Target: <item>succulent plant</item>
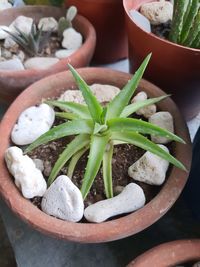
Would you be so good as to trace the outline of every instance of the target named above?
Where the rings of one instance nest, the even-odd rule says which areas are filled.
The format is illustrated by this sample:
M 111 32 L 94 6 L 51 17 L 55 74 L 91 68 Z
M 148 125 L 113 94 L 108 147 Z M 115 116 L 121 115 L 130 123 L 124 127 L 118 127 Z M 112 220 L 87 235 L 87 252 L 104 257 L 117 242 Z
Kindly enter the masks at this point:
M 81 156 L 89 149 L 89 154 L 81 189 L 84 200 L 85 199 L 102 164 L 103 168 L 103 175 L 105 191 L 107 198 L 113 197 L 112 178 L 112 163 L 113 149 L 116 144 L 131 144 L 151 152 L 168 161 L 181 169 L 185 170 L 184 165 L 179 161 L 156 144 L 151 141 L 145 136 L 150 134 L 154 135 L 163 136 L 175 141 L 184 143 L 183 139 L 168 131 L 150 123 L 142 120 L 128 117 L 139 109 L 162 100 L 167 97 L 166 95 L 131 104 L 129 103 L 137 87 L 149 61 L 151 55 L 148 55 L 132 78 L 116 96 L 104 107 L 99 103 L 86 83 L 71 65 L 68 65 L 84 98 L 86 105 L 70 102 L 56 101 L 58 100 L 46 101 L 47 104 L 57 107 L 65 111 L 56 113 L 57 116 L 67 119 L 67 121 L 51 129 L 40 137 L 26 148 L 25 153 L 29 152 L 41 145 L 60 138 L 68 136 L 75 136 L 73 140 L 69 143 L 60 155 L 52 170 L 48 180 L 48 186 L 52 183 L 62 168 L 69 162 L 68 169 L 68 176 L 73 179 L 73 173 L 77 163 Z
M 76 16 L 77 14 L 77 8 L 74 6 L 72 6 L 67 10 L 66 17 L 62 17 L 59 19 L 58 26 L 58 34 L 61 38 L 62 37 L 64 30 L 65 30 L 70 27 L 72 27 L 72 22 Z
M 13 32 L 5 30 L 11 37 L 25 52 L 31 56 L 34 56 L 39 54 L 42 49 L 47 43 L 51 34 L 51 32 L 44 32 L 42 31 L 42 27 L 39 29 L 37 29 L 35 24 L 33 23 L 32 22 L 31 30 L 29 34 L 23 32 L 19 29 L 15 27 L 16 32 Z
M 175 1 L 174 2 L 174 8 L 172 24 L 171 30 L 169 36 L 169 40 L 176 43 L 186 46 L 194 48 L 200 48 L 200 4 L 199 0 L 177 0 Z

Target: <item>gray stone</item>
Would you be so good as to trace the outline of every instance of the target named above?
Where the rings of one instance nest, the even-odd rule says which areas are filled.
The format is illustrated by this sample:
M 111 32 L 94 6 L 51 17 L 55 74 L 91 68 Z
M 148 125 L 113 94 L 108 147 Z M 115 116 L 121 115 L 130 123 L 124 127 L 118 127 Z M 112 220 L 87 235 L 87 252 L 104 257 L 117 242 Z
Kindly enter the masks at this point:
M 1 61 L 0 64 L 0 71 L 17 71 L 24 70 L 24 67 L 21 61 L 17 58 L 16 59 L 12 59 L 4 61 Z
M 149 20 L 139 12 L 135 10 L 131 10 L 130 13 L 130 15 L 134 23 L 138 25 L 140 28 L 149 33 L 151 32 L 151 25 Z
M 34 58 L 29 58 L 29 59 L 25 61 L 24 65 L 26 69 L 47 69 L 51 67 L 55 64 L 59 62 L 59 59 L 58 58 L 48 57 L 32 57 Z

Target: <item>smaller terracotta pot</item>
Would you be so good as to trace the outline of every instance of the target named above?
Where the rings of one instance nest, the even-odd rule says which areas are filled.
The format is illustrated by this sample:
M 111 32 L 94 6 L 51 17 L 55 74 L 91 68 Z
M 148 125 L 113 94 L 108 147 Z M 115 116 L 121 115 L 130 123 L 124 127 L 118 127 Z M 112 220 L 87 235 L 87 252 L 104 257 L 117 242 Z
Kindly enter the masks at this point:
M 199 261 L 200 259 L 200 239 L 194 239 L 192 240 L 179 240 L 162 244 L 151 249 L 140 256 L 138 257 L 129 264 L 128 267 L 175 267 L 176 265 L 183 264 L 189 262 Z
M 8 103 L 14 100 L 19 93 L 27 87 L 36 81 L 47 76 L 63 71 L 67 69 L 67 64 L 69 63 L 75 67 L 83 67 L 89 64 L 94 52 L 96 41 L 96 34 L 94 29 L 90 22 L 85 18 L 79 15 L 78 14 L 74 21 L 74 28 L 82 34 L 84 38 L 84 42 L 82 46 L 72 55 L 67 58 L 61 60 L 56 64 L 49 68 L 45 70 L 29 69 L 21 71 L 0 71 L 0 101 Z M 66 10 L 62 8 L 51 7 L 47 6 L 27 6 L 20 8 L 13 8 L 2 11 L 0 17 L 0 25 L 10 25 L 10 23 L 20 15 L 22 15 L 33 18 L 36 23 L 38 23 L 39 19 L 43 17 L 53 17 L 58 20 L 62 16 L 66 16 Z
M 22 111 L 31 106 L 41 103 L 41 99 L 48 98 L 57 97 L 67 89 L 73 89 L 77 88 L 73 77 L 69 71 L 65 71 L 41 80 L 33 84 L 16 99 L 9 108 L 4 117 L 0 125 L 0 193 L 6 201 L 10 208 L 22 219 L 30 224 L 35 228 L 55 237 L 81 242 L 90 243 L 105 242 L 120 239 L 137 233 L 148 227 L 164 215 L 169 210 L 181 193 L 187 180 L 188 173 L 172 166 L 168 178 L 157 195 L 148 203 L 142 208 L 132 213 L 117 219 L 112 220 L 97 224 L 93 223 L 75 223 L 64 221 L 48 215 L 43 212 L 35 206 L 28 200 L 23 197 L 15 185 L 13 180 L 6 167 L 4 160 L 5 150 L 11 145 L 10 138 L 12 129 Z M 159 110 L 169 111 L 173 115 L 176 134 L 186 141 L 186 145 L 179 143 L 173 143 L 173 155 L 185 165 L 188 170 L 190 169 L 191 157 L 191 147 L 189 135 L 187 127 L 178 109 L 173 101 L 169 97 L 157 104 Z M 132 76 L 129 74 L 108 69 L 96 68 L 85 68 L 77 70 L 85 81 L 90 85 L 94 83 L 109 84 L 122 88 Z M 149 97 L 157 97 L 163 95 L 164 92 L 146 80 L 142 80 L 137 91 L 145 91 Z
M 97 36 L 97 44 L 93 60 L 97 63 L 102 64 L 110 63 L 128 57 L 128 50 L 127 37 L 125 27 L 125 20 L 123 7 L 122 0 L 67 0 L 66 3 L 67 6 L 74 5 L 78 8 L 78 12 L 87 18 L 94 26 L 96 30 Z
M 148 68 L 145 72 L 144 77 L 161 87 L 168 93 L 172 94 L 172 97 L 176 102 L 184 113 L 185 116 L 188 120 L 197 115 L 200 110 L 200 49 L 193 49 L 179 45 L 160 38 L 153 34 L 148 33 L 142 29 L 136 24 L 133 21 L 130 15 L 129 11 L 133 9 L 138 10 L 142 4 L 153 1 L 151 0 L 123 0 L 124 8 L 126 12 L 126 24 L 128 36 L 130 68 L 131 74 L 135 71 L 141 63 L 143 58 L 149 53 L 152 52 L 152 57 Z

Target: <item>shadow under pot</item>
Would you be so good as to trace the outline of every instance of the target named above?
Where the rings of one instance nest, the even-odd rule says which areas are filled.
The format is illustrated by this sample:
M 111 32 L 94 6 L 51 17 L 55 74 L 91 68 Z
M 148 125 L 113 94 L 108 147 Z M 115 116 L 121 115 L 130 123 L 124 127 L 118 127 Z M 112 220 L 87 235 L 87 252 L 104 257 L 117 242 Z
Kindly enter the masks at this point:
M 65 70 L 68 68 L 67 65 L 69 63 L 75 67 L 83 67 L 89 64 L 94 52 L 96 41 L 96 34 L 94 29 L 90 22 L 85 18 L 79 15 L 77 15 L 73 21 L 73 25 L 74 29 L 82 35 L 83 39 L 83 44 L 73 53 L 70 56 L 59 59 L 57 62 L 49 67 L 43 69 L 39 68 L 33 68 L 14 71 L 5 70 L 5 71 L 0 70 L 0 101 L 2 102 L 9 103 L 13 101 L 19 93 L 20 93 L 26 88 L 33 83 L 45 77 Z M 27 6 L 20 8 L 13 8 L 5 10 L 1 12 L 0 21 L 0 25 L 9 26 L 17 17 L 21 16 L 25 16 L 33 19 L 36 24 L 38 23 L 41 18 L 52 17 L 58 21 L 60 17 L 66 16 L 66 10 L 62 8 L 51 7 L 43 6 Z M 59 49 L 62 49 L 61 44 Z
M 162 88 L 168 93 L 172 94 L 172 97 L 176 102 L 184 114 L 185 118 L 188 120 L 197 115 L 200 110 L 200 89 L 199 91 L 200 83 L 200 50 L 191 48 L 176 44 L 161 38 L 152 33 L 149 33 L 145 31 L 134 22 L 130 13 L 131 10 L 140 10 L 141 5 L 153 1 L 147 0 L 123 0 L 123 3 L 126 14 L 126 25 L 128 37 L 130 72 L 133 73 L 141 63 L 145 55 L 152 52 L 152 59 L 147 70 L 144 75 L 144 77 Z

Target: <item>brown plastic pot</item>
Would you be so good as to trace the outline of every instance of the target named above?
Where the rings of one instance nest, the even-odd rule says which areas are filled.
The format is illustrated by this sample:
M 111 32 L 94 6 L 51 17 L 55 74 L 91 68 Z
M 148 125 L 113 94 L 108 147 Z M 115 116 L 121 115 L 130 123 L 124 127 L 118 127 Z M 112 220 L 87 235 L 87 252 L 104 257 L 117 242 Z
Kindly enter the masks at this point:
M 199 261 L 200 259 L 200 239 L 194 239 L 192 240 L 179 240 L 162 244 L 151 249 L 140 256 L 138 257 L 129 264 L 128 267 L 174 267 L 180 264 L 184 264 L 185 263 Z
M 123 0 L 124 8 L 126 12 L 126 23 L 128 35 L 129 51 L 130 69 L 131 73 L 135 71 L 140 64 L 142 60 L 148 53 L 152 52 L 152 58 L 144 77 L 161 87 L 168 93 L 172 94 L 172 98 L 176 101 L 187 119 L 194 117 L 200 110 L 200 50 L 185 47 L 160 38 L 153 34 L 149 34 L 143 30 L 132 21 L 129 11 L 133 9 L 138 10 L 143 3 L 151 2 L 153 0 Z
M 78 8 L 78 12 L 87 18 L 94 26 L 96 30 L 97 36 L 97 44 L 94 56 L 94 62 L 101 64 L 110 63 L 116 61 L 120 59 L 127 58 L 128 54 L 128 50 L 127 37 L 125 27 L 125 20 L 123 7 L 122 0 L 67 0 L 66 3 L 67 6 L 74 5 Z
M 0 192 L 11 209 L 22 219 L 44 233 L 60 238 L 81 242 L 85 242 L 89 243 L 110 241 L 122 238 L 138 233 L 152 224 L 165 214 L 175 202 L 183 189 L 188 177 L 188 173 L 174 167 L 171 170 L 168 178 L 161 190 L 149 203 L 139 210 L 123 217 L 98 224 L 90 223 L 75 223 L 59 220 L 44 213 L 35 206 L 28 200 L 24 198 L 14 184 L 13 179 L 8 172 L 4 160 L 4 154 L 6 149 L 11 145 L 10 140 L 11 131 L 21 112 L 25 109 L 33 105 L 40 103 L 42 99 L 58 96 L 66 89 L 72 89 L 76 88 L 74 80 L 70 72 L 66 71 L 49 77 L 35 83 L 22 93 L 11 105 L 5 115 L 0 125 L 0 185 Z M 158 109 L 163 110 L 170 111 L 174 118 L 175 128 L 175 132 L 187 142 L 186 145 L 178 143 L 174 144 L 173 148 L 174 154 L 189 170 L 191 161 L 191 145 L 187 127 L 175 103 L 169 97 L 158 104 Z M 132 76 L 129 74 L 108 69 L 96 68 L 84 68 L 78 70 L 88 84 L 98 83 L 109 84 L 122 88 Z M 138 90 L 145 90 L 150 97 L 162 96 L 164 92 L 146 80 L 142 80 Z
M 61 60 L 57 63 L 51 67 L 45 70 L 35 69 L 31 69 L 19 71 L 0 71 L 0 101 L 9 103 L 9 102 L 13 101 L 20 92 L 36 81 L 47 76 L 63 71 L 67 69 L 67 63 L 69 63 L 76 67 L 83 67 L 89 64 L 94 52 L 96 41 L 96 36 L 95 31 L 93 27 L 89 21 L 85 18 L 79 15 L 75 18 L 74 25 L 75 29 L 83 35 L 84 39 L 84 44 L 72 55 L 67 58 Z M 62 8 L 39 6 L 27 6 L 20 8 L 13 8 L 2 11 L 0 17 L 0 25 L 8 25 L 16 18 L 20 15 L 28 16 L 33 18 L 36 23 L 43 17 L 53 17 L 58 20 L 61 16 L 66 15 L 66 10 Z

